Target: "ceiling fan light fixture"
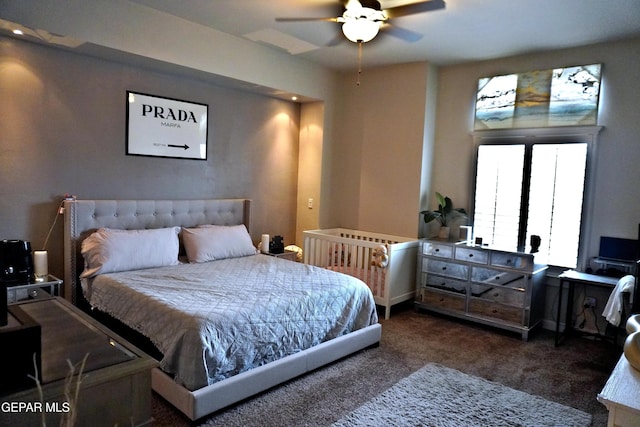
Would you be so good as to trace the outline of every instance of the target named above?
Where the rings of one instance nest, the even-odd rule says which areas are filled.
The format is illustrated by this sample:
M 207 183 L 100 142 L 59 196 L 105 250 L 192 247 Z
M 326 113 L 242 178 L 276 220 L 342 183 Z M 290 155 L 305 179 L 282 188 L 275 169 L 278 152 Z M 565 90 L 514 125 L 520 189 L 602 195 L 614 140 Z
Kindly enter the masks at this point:
M 346 18 L 342 26 L 342 30 L 346 38 L 355 43 L 366 43 L 373 39 L 378 33 L 380 28 L 380 24 L 381 23 L 364 18 Z

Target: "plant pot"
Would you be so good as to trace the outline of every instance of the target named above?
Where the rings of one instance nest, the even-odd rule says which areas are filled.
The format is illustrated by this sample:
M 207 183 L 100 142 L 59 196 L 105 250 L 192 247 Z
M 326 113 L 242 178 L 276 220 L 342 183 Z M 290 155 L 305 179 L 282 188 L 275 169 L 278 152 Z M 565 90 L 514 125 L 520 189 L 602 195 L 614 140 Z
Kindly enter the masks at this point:
M 441 226 L 440 231 L 439 229 L 438 237 L 442 239 L 449 239 L 450 233 L 450 227 L 446 226 Z

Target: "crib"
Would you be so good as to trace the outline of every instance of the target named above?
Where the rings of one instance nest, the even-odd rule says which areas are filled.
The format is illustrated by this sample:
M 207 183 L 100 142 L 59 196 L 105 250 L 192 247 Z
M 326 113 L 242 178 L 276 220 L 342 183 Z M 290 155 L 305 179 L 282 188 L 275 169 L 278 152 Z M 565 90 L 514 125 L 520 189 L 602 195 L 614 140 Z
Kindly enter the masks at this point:
M 392 305 L 412 299 L 415 295 L 416 283 L 415 279 L 417 254 L 419 243 L 417 239 L 341 228 L 304 231 L 303 259 L 304 263 L 337 271 L 359 278 L 368 285 L 372 292 L 377 305 L 385 308 L 385 319 L 389 319 Z

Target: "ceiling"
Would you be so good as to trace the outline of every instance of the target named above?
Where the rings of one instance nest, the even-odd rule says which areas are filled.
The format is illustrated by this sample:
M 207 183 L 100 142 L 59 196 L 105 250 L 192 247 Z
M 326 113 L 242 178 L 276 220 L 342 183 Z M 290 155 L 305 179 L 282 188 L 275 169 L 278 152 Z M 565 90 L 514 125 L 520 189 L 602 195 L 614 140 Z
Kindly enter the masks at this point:
M 374 40 L 364 45 L 362 53 L 362 65 L 368 67 L 418 61 L 427 61 L 436 65 L 450 65 L 463 62 L 491 59 L 525 53 L 584 45 L 636 36 L 640 36 L 640 0 L 446 0 L 445 9 L 396 18 L 391 22 L 397 27 L 422 34 L 422 39 L 411 43 L 390 35 L 383 30 Z M 350 70 L 356 68 L 358 55 L 357 45 L 344 39 L 336 45 L 328 46 L 341 32 L 340 24 L 332 22 L 276 22 L 275 17 L 336 17 L 342 14 L 343 8 L 341 0 L 129 0 L 136 3 L 236 36 L 255 41 L 336 70 Z M 383 9 L 411 3 L 415 0 L 380 0 Z

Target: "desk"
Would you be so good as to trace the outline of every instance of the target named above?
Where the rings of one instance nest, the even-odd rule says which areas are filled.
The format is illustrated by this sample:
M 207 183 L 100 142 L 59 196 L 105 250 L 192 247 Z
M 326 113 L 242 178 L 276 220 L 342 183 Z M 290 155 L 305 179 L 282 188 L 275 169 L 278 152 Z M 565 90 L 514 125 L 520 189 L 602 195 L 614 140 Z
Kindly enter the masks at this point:
M 560 282 L 559 287 L 558 306 L 556 319 L 555 346 L 559 346 L 561 338 L 560 329 L 560 322 L 562 303 L 562 296 L 565 283 L 568 285 L 568 295 L 566 307 L 566 311 L 564 337 L 570 334 L 573 327 L 572 322 L 574 292 L 574 288 L 576 283 L 592 286 L 604 287 L 613 290 L 619 279 L 617 278 L 584 273 L 572 270 L 568 270 L 559 275 Z

